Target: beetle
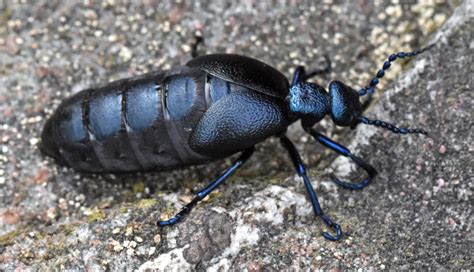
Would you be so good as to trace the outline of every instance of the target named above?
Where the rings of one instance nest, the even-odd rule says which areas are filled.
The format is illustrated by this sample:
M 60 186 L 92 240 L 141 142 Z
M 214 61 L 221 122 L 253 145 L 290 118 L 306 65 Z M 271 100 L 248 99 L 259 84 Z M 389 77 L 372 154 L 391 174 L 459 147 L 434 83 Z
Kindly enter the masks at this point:
M 159 71 L 110 83 L 103 87 L 84 90 L 64 100 L 47 121 L 42 132 L 40 147 L 43 153 L 70 167 L 83 172 L 124 172 L 150 170 L 158 171 L 191 165 L 204 164 L 241 152 L 240 156 L 220 175 L 201 191 L 171 219 L 156 222 L 161 227 L 175 224 L 199 202 L 230 176 L 252 156 L 256 144 L 272 136 L 279 137 L 281 144 L 288 152 L 297 173 L 303 180 L 311 201 L 315 215 L 321 219 L 334 234 L 327 232 L 321 233 L 327 240 L 338 241 L 342 234 L 340 225 L 332 221 L 322 210 L 315 192 L 307 175 L 305 166 L 293 143 L 285 134 L 289 125 L 299 120 L 304 130 L 324 146 L 350 159 L 367 173 L 367 177 L 360 182 L 354 183 L 342 181 L 333 175 L 332 180 L 345 189 L 361 190 L 370 183 L 377 173 L 374 167 L 352 153 L 347 148 L 316 131 L 313 127 L 328 114 L 336 125 L 354 127 L 361 123 L 376 126 L 401 134 L 428 134 L 423 129 L 400 128 L 384 121 L 370 119 L 362 115 L 363 107 L 360 97 L 368 94 L 369 102 L 379 81 L 396 59 L 416 56 L 432 47 L 428 47 L 412 52 L 401 52 L 391 55 L 367 86 L 357 91 L 339 81 L 331 81 L 327 90 L 320 85 L 307 81 L 312 77 L 330 71 L 330 62 L 326 68 L 308 73 L 302 65 L 296 68 L 291 82 L 281 73 L 274 68 L 256 59 L 234 54 L 216 54 L 197 56 L 193 49 L 193 59 L 183 66 L 166 71 Z

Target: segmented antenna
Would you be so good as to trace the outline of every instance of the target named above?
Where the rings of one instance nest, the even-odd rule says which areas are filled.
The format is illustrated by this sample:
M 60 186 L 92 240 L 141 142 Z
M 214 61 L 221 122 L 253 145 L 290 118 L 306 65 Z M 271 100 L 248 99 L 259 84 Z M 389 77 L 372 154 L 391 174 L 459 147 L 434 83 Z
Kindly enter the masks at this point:
M 413 129 L 409 128 L 399 128 L 392 124 L 379 120 L 371 120 L 366 117 L 362 116 L 360 117 L 359 118 L 360 122 L 369 125 L 371 125 L 384 128 L 385 129 L 392 131 L 393 133 L 400 134 L 420 134 L 429 135 L 427 134 L 429 133 L 422 129 L 417 128 Z
M 392 61 L 393 62 L 398 58 L 413 57 L 422 53 L 430 49 L 435 45 L 431 43 L 431 45 L 413 52 L 400 52 L 390 55 L 387 62 L 386 60 L 384 63 L 382 69 L 379 70 L 376 75 L 367 86 L 362 88 L 358 91 L 359 95 L 359 96 L 363 96 L 368 93 L 371 95 L 374 93 L 375 86 L 379 83 L 379 79 L 383 77 L 385 75 L 385 71 L 389 69 L 391 65 Z

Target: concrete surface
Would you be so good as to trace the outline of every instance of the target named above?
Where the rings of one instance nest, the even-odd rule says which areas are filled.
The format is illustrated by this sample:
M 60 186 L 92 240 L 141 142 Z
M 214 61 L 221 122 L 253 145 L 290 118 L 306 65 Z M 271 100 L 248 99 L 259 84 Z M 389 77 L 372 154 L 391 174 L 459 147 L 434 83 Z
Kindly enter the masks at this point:
M 72 269 L 77 270 L 187 269 L 198 270 L 240 269 L 255 270 L 294 268 L 397 270 L 424 269 L 456 270 L 472 268 L 473 235 L 472 228 L 472 147 L 473 2 L 463 1 L 407 3 L 403 1 L 242 1 L 233 5 L 208 1 L 179 1 L 172 3 L 148 0 L 138 4 L 119 1 L 2 1 L 0 5 L 0 270 Z M 350 147 L 353 152 L 375 166 L 379 173 L 374 183 L 359 193 L 337 188 L 326 175 L 333 171 L 342 177 L 359 178 L 355 167 L 312 141 L 296 124 L 289 129 L 289 135 L 296 143 L 305 161 L 324 210 L 343 227 L 345 236 L 337 243 L 327 241 L 319 234 L 325 226 L 313 214 L 301 180 L 297 178 L 285 153 L 274 138 L 258 146 L 257 153 L 242 170 L 175 227 L 159 231 L 154 225 L 157 218 L 169 216 L 228 164 L 231 160 L 165 173 L 141 173 L 121 175 L 87 175 L 59 167 L 39 153 L 37 145 L 43 124 L 62 99 L 89 86 L 97 86 L 113 80 L 182 64 L 190 59 L 189 45 L 196 31 L 206 39 L 200 53 L 223 52 L 244 54 L 260 59 L 274 66 L 290 77 L 294 67 L 300 63 L 314 69 L 323 64 L 325 53 L 332 59 L 333 73 L 315 79 L 324 85 L 331 79 L 338 79 L 357 88 L 366 84 L 391 52 L 406 51 L 437 42 L 432 50 L 412 60 L 393 65 L 377 92 L 377 99 L 365 115 L 402 125 L 419 126 L 429 131 L 432 137 L 395 135 L 383 130 L 361 125 L 357 129 L 337 128 L 327 119 L 317 125 L 322 133 Z

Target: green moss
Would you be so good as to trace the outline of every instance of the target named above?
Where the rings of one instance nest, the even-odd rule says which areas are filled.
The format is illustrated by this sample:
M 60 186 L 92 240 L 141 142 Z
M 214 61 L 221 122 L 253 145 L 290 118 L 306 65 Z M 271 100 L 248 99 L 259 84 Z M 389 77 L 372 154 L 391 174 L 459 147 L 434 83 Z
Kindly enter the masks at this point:
M 138 182 L 133 185 L 132 189 L 132 193 L 134 194 L 143 193 L 145 190 L 145 183 L 141 181 L 142 182 Z
M 11 10 L 6 8 L 2 11 L 0 8 L 0 22 L 2 25 L 6 25 L 9 20 L 10 20 L 12 16 L 12 12 Z
M 18 230 L 15 230 L 0 236 L 0 246 L 6 246 L 12 244 L 14 239 L 20 234 L 21 234 L 21 231 L 17 229 Z
M 27 252 L 22 252 L 18 257 L 19 261 L 27 265 L 31 265 L 33 260 L 34 260 L 35 256 L 31 251 L 25 251 Z
M 128 212 L 128 211 L 130 207 L 130 205 L 128 204 L 124 204 L 120 206 L 119 211 L 121 214 Z
M 88 217 L 88 221 L 89 223 L 99 221 L 103 221 L 105 218 L 105 212 L 99 209 L 95 209 Z
M 210 194 L 206 202 L 209 203 L 211 203 L 215 201 L 215 200 L 223 197 L 224 193 L 220 191 L 214 191 L 214 192 Z
M 171 216 L 175 214 L 177 210 L 176 209 L 173 204 L 169 203 L 166 203 L 166 205 L 163 210 L 162 213 L 162 215 L 166 215 Z
M 68 235 L 73 234 L 79 225 L 79 223 L 72 223 L 70 224 L 63 224 L 58 227 L 59 232 L 63 233 L 66 236 L 70 236 Z
M 139 200 L 136 204 L 137 207 L 141 209 L 146 209 L 151 207 L 157 204 L 157 200 L 152 198 L 150 199 L 143 199 Z
M 140 193 L 144 193 L 145 191 L 145 187 L 146 187 L 144 182 L 142 181 L 134 183 L 130 190 L 125 191 L 122 193 L 124 197 L 129 198 L 129 197 L 133 197 L 137 194 Z
M 282 177 L 273 177 L 275 178 L 270 178 L 265 180 L 265 183 L 271 185 L 279 185 L 283 184 L 284 178 Z
M 65 243 L 62 241 L 56 244 L 49 244 L 46 252 L 42 257 L 43 260 L 48 260 L 52 259 L 57 256 L 63 255 L 65 253 L 66 249 Z

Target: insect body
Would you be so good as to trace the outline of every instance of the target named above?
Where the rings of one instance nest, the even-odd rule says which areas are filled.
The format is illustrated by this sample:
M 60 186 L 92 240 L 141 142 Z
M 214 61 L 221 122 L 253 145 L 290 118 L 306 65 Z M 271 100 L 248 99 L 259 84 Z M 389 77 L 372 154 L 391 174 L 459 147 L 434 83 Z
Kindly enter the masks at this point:
M 193 59 L 183 67 L 114 82 L 101 88 L 84 90 L 65 100 L 46 123 L 42 135 L 41 150 L 58 161 L 80 171 L 91 172 L 118 172 L 148 170 L 165 170 L 188 165 L 201 164 L 242 152 L 230 167 L 205 188 L 197 193 L 196 197 L 171 219 L 157 222 L 161 226 L 175 224 L 202 199 L 247 161 L 254 151 L 254 145 L 272 136 L 277 136 L 289 154 L 297 172 L 303 179 L 315 212 L 335 234 L 324 232 L 323 236 L 330 240 L 338 240 L 342 234 L 341 228 L 323 213 L 302 161 L 292 142 L 285 135 L 286 129 L 292 123 L 300 119 L 304 129 L 322 144 L 342 155 L 350 158 L 367 172 L 368 177 L 359 183 L 343 182 L 333 176 L 333 180 L 344 188 L 363 189 L 377 173 L 375 169 L 353 154 L 346 148 L 311 128 L 324 117 L 329 114 L 336 125 L 354 127 L 360 123 L 379 126 L 397 133 L 427 133 L 419 129 L 398 128 L 391 124 L 362 116 L 362 107 L 358 97 L 373 92 L 375 86 L 395 59 L 417 55 L 425 50 L 391 55 L 369 85 L 358 92 L 338 81 L 330 82 L 328 92 L 321 86 L 307 81 L 310 77 L 326 72 L 327 68 L 307 74 L 302 66 L 297 68 L 291 83 L 277 70 L 257 60 L 239 55 L 217 54 L 202 56 Z

